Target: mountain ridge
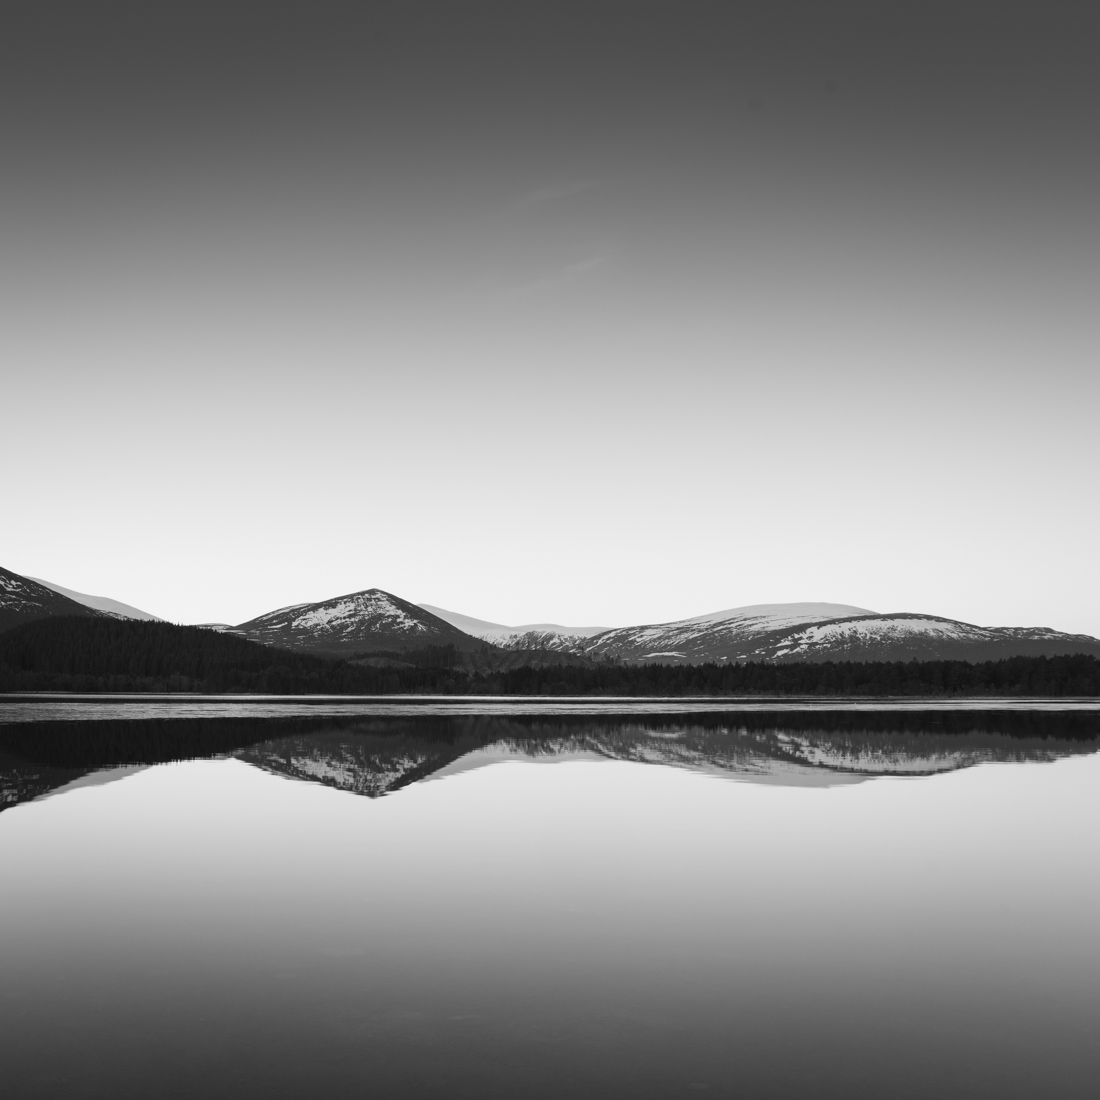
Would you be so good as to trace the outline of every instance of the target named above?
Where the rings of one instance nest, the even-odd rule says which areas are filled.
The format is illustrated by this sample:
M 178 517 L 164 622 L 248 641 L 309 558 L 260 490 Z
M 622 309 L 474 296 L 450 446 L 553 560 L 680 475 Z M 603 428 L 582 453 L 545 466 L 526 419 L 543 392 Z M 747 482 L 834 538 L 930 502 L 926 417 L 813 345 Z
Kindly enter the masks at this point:
M 746 605 L 668 622 L 611 628 L 563 626 L 549 622 L 510 627 L 425 604 L 415 604 L 376 587 L 324 600 L 284 606 L 235 626 L 207 626 L 276 648 L 356 659 L 427 649 L 447 650 L 466 655 L 462 667 L 512 667 L 517 661 L 540 665 L 555 661 L 685 664 L 744 662 L 953 660 L 982 661 L 1021 656 L 1100 655 L 1100 638 L 1041 627 L 986 627 L 936 615 L 914 612 L 880 613 L 852 605 L 814 602 Z M 82 597 L 100 602 L 101 609 L 68 597 L 66 589 L 0 569 L 0 631 L 42 617 L 57 615 L 106 615 L 156 618 L 105 597 Z M 471 665 L 469 655 L 484 655 Z
M 817 622 L 877 614 L 852 605 L 813 602 L 786 604 L 762 604 L 733 608 L 665 623 L 616 628 L 590 639 L 584 648 L 589 655 L 635 662 L 655 660 L 696 662 L 711 660 L 741 659 L 764 639 L 781 631 Z
M 544 649 L 575 652 L 583 640 L 606 631 L 607 627 L 575 627 L 549 623 L 540 623 L 511 626 L 486 621 L 421 602 L 419 606 L 461 630 L 499 647 L 513 650 Z
M 59 616 L 100 616 L 104 613 L 78 602 L 42 583 L 0 567 L 0 631 L 5 631 L 20 625 L 43 618 Z
M 122 617 L 146 621 L 167 621 L 160 617 L 119 601 L 106 597 L 92 595 L 72 590 L 39 577 L 27 577 L 32 580 L 76 602 L 104 613 Z
M 1050 628 L 983 627 L 940 616 L 908 612 L 882 614 L 852 605 L 816 602 L 749 605 L 663 623 L 605 629 L 568 627 L 551 624 L 510 627 L 424 604 L 412 604 L 377 588 L 348 596 L 281 609 L 232 629 L 260 642 L 331 653 L 398 651 L 421 647 L 454 645 L 457 651 L 468 653 L 479 646 L 522 654 L 556 654 L 593 661 L 610 661 L 632 664 L 820 661 L 991 660 L 1015 656 L 1051 656 L 1081 653 L 1100 656 L 1100 639 L 1057 631 Z M 329 621 L 341 620 L 342 640 L 334 640 Z M 295 621 L 292 640 L 287 632 L 290 619 Z
M 806 660 L 963 660 L 984 661 L 1016 656 L 1054 656 L 1086 652 L 1100 657 L 1100 640 L 1086 635 L 1069 634 L 1044 627 L 984 627 L 940 616 L 906 612 L 821 622 L 787 630 L 759 645 L 744 659 L 777 661 Z

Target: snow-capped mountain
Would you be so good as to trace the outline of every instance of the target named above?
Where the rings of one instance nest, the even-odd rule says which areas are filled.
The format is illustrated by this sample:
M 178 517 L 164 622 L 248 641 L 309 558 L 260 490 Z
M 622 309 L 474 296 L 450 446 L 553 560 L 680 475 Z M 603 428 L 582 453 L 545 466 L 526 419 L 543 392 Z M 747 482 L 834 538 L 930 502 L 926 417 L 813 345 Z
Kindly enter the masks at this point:
M 293 605 L 266 614 L 232 628 L 232 632 L 265 644 L 310 652 L 345 655 L 357 652 L 398 651 L 433 646 L 453 646 L 460 651 L 476 649 L 484 643 L 414 604 L 376 588 L 317 602 Z
M 1083 653 L 1100 656 L 1100 640 L 1089 636 L 1064 633 L 1047 628 L 983 627 L 936 616 L 904 613 L 841 619 L 781 631 L 761 641 L 744 659 L 776 661 L 837 660 L 855 661 L 958 660 L 978 661 L 995 660 L 1013 656 L 1048 656 Z
M 58 592 L 52 588 L 29 578 L 0 568 L 0 632 L 27 622 L 51 616 L 96 615 L 101 613 Z
M 827 603 L 796 603 L 753 605 L 709 613 L 671 622 L 609 629 L 541 623 L 507 626 L 425 604 L 416 605 L 377 588 L 328 599 L 281 608 L 234 627 L 205 624 L 273 646 L 333 655 L 407 651 L 432 646 L 450 646 L 465 655 L 463 667 L 500 669 L 518 663 L 540 665 L 549 660 L 610 660 L 633 664 L 731 662 L 963 660 L 982 661 L 1011 657 L 1091 654 L 1100 657 L 1100 639 L 1041 627 L 985 627 L 928 614 L 902 613 L 883 614 L 856 606 Z M 154 620 L 153 615 L 109 598 L 91 596 L 0 569 L 0 630 L 50 615 L 99 615 Z
M 847 605 L 824 603 L 791 603 L 783 604 L 753 605 L 710 613 L 668 623 L 621 628 L 607 631 L 588 640 L 584 651 L 591 656 L 604 656 L 631 662 L 664 661 L 683 663 L 741 659 L 761 642 L 777 632 L 811 623 L 876 614 L 865 609 Z
M 650 662 L 696 664 L 704 662 L 842 660 L 854 661 L 957 660 L 981 661 L 1016 656 L 1049 656 L 1079 653 L 1100 655 L 1100 639 L 1042 628 L 1012 628 L 982 627 L 937 616 L 905 613 L 885 615 L 846 605 L 804 603 L 748 606 L 669 623 L 611 630 L 587 639 L 577 650 L 592 658 L 609 658 L 630 663 Z
M 582 653 L 587 639 L 606 631 L 606 627 L 573 627 L 547 623 L 530 624 L 513 626 L 489 622 L 421 602 L 418 606 L 466 633 L 502 648 L 517 650 L 551 650 Z
M 870 660 L 931 660 L 954 659 L 978 661 L 1011 657 L 1090 653 L 1100 656 L 1100 640 L 1089 636 L 1069 634 L 1046 628 L 982 627 L 933 615 L 879 613 L 851 605 L 812 602 L 744 606 L 705 614 L 673 622 L 611 629 L 559 627 L 548 623 L 514 628 L 422 605 L 459 628 L 505 649 L 567 652 L 597 660 L 608 659 L 630 663 L 698 663 L 740 661 Z
M 159 617 L 119 601 L 106 597 L 91 595 L 74 591 L 41 578 L 28 578 L 87 607 L 118 617 L 148 621 L 166 621 Z

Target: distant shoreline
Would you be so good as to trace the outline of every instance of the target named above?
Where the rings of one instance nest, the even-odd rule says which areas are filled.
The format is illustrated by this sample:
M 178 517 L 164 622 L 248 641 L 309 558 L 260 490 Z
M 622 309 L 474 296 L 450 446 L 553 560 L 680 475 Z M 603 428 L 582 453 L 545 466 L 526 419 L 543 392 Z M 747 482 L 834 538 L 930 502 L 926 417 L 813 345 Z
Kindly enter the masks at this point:
M 520 709 L 542 714 L 561 708 L 578 713 L 587 710 L 609 712 L 617 708 L 630 713 L 652 712 L 655 707 L 668 712 L 719 711 L 725 712 L 858 710 L 863 711 L 1022 711 L 1026 710 L 1100 712 L 1100 698 L 1083 696 L 840 696 L 708 695 L 686 696 L 589 696 L 459 695 L 432 694 L 354 695 L 326 694 L 306 695 L 133 692 L 98 693 L 60 692 L 0 692 L 0 721 L 5 721 L 4 711 L 13 705 L 42 705 L 139 706 L 151 704 L 182 708 L 201 706 L 233 708 L 254 706 L 359 709 L 365 714 L 376 708 L 414 710 L 430 707 L 445 707 L 468 713 L 484 709 L 489 713 Z

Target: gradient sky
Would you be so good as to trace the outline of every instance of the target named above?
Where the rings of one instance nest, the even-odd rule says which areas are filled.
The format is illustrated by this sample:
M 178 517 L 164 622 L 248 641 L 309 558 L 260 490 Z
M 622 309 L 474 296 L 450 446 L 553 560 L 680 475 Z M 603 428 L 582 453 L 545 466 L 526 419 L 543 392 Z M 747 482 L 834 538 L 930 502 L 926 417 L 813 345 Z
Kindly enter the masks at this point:
M 61 5 L 44 1 L 6 12 L 0 30 L 0 456 L 4 471 L 0 565 L 185 621 L 241 621 L 276 607 L 373 586 L 494 621 L 619 625 L 671 619 L 749 603 L 809 600 L 934 613 L 990 625 L 1044 625 L 1099 635 L 1100 422 L 1100 7 L 1083 4 L 679 4 Z

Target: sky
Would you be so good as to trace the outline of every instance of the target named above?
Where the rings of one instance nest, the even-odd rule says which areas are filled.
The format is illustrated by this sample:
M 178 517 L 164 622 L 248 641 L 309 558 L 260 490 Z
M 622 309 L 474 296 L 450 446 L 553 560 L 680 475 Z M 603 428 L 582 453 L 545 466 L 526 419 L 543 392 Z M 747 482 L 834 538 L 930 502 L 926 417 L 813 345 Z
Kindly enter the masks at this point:
M 1094 62 L 1100 15 L 1096 4 L 416 4 L 58 4 L 44 1 L 5 13 L 0 52 L 0 565 L 184 622 L 240 622 L 274 608 L 373 587 L 496 622 L 616 626 L 669 620 L 747 604 L 814 600 L 937 614 L 988 625 L 1040 625 L 1100 635 L 1100 432 L 1100 68 Z

